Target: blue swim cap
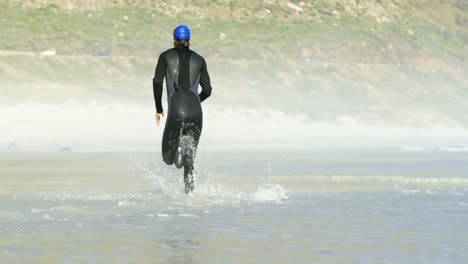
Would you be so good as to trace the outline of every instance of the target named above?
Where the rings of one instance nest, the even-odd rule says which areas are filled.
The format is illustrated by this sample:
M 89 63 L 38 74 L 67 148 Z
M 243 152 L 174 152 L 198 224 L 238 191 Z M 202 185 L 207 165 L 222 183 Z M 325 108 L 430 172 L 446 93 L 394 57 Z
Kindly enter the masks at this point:
M 190 31 L 188 27 L 184 25 L 179 25 L 179 26 L 175 28 L 173 33 L 174 37 L 174 41 L 184 41 L 189 42 L 190 40 Z

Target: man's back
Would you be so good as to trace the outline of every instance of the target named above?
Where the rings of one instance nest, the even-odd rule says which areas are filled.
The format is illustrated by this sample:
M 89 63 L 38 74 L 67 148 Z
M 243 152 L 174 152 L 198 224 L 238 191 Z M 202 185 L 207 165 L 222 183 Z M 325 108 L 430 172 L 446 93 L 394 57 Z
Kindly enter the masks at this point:
M 198 96 L 200 101 L 203 101 L 211 95 L 211 88 L 210 79 L 204 58 L 184 45 L 179 45 L 164 52 L 160 55 L 156 69 L 154 81 L 156 86 L 162 86 L 163 79 L 166 78 L 166 84 L 168 104 L 170 106 L 173 94 L 178 90 L 189 90 Z M 200 83 L 202 87 L 202 91 L 198 95 L 198 87 Z M 157 105 L 158 111 L 163 108 Z M 159 98 L 155 98 L 157 104 Z

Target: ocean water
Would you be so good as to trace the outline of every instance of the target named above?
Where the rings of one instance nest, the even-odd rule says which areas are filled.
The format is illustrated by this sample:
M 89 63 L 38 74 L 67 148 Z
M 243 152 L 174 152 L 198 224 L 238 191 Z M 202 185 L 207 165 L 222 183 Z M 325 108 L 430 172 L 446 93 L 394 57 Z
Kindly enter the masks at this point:
M 468 152 L 449 149 L 419 149 L 407 148 L 392 150 L 333 150 L 327 151 L 295 150 L 234 150 L 201 150 L 197 158 L 196 190 L 190 195 L 183 194 L 182 171 L 164 165 L 158 152 L 7 152 L 0 152 L 0 262 L 5 263 L 468 263 Z

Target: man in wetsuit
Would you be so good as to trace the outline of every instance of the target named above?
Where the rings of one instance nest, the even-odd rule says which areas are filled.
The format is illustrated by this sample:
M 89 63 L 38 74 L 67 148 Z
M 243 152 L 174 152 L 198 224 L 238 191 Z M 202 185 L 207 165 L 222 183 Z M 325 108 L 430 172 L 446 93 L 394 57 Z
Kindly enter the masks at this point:
M 174 47 L 160 54 L 153 80 L 153 88 L 156 107 L 156 123 L 159 125 L 161 119 L 164 115 L 163 107 L 161 102 L 164 78 L 166 78 L 166 82 L 168 105 L 168 114 L 162 140 L 162 154 L 164 162 L 169 165 L 175 164 L 178 169 L 184 167 L 184 176 L 185 192 L 188 193 L 194 189 L 193 177 L 194 173 L 194 161 L 196 150 L 202 129 L 202 122 L 203 116 L 201 107 L 201 103 L 210 96 L 212 89 L 206 63 L 203 57 L 190 49 L 190 29 L 183 24 L 174 29 Z M 202 90 L 198 94 L 198 85 L 201 84 Z

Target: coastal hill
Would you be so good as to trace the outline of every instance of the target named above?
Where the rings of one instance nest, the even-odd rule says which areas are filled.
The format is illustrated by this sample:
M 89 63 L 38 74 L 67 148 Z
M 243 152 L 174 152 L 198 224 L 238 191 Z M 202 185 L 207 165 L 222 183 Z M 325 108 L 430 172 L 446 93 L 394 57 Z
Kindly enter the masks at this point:
M 0 0 L 0 87 L 3 104 L 18 101 L 29 102 L 58 103 L 69 97 L 75 100 L 120 100 L 151 103 L 151 81 L 157 56 L 172 45 L 172 29 L 179 24 L 187 24 L 192 30 L 192 48 L 207 58 L 217 104 L 253 107 L 264 107 L 286 112 L 303 114 L 310 120 L 335 120 L 343 116 L 349 119 L 372 124 L 393 123 L 401 125 L 432 126 L 436 124 L 468 127 L 468 79 L 467 55 L 468 47 L 468 3 L 463 0 L 435 1 L 395 0 L 255 1 L 198 0 L 173 2 L 155 1 L 38 0 L 34 1 Z
M 441 1 L 389 0 L 371 1 L 367 0 L 283 1 L 270 0 L 260 1 L 232 1 L 222 0 L 212 1 L 204 0 L 182 1 L 178 4 L 164 1 L 80 0 L 39 0 L 33 1 L 9 0 L 0 2 L 1 10 L 2 41 L 0 47 L 4 49 L 42 50 L 57 44 L 64 53 L 88 53 L 98 49 L 121 54 L 131 52 L 137 47 L 141 54 L 170 37 L 170 30 L 176 23 L 187 23 L 193 28 L 195 40 L 203 47 L 216 43 L 224 46 L 224 55 L 238 58 L 240 54 L 234 50 L 241 48 L 257 52 L 253 45 L 272 45 L 276 51 L 283 52 L 296 46 L 305 47 L 298 56 L 312 54 L 330 56 L 328 49 L 334 48 L 334 56 L 355 61 L 374 62 L 383 62 L 400 59 L 401 57 L 440 56 L 462 60 L 466 57 L 468 38 L 468 3 L 462 0 Z M 206 49 L 211 53 L 221 52 L 215 48 Z

